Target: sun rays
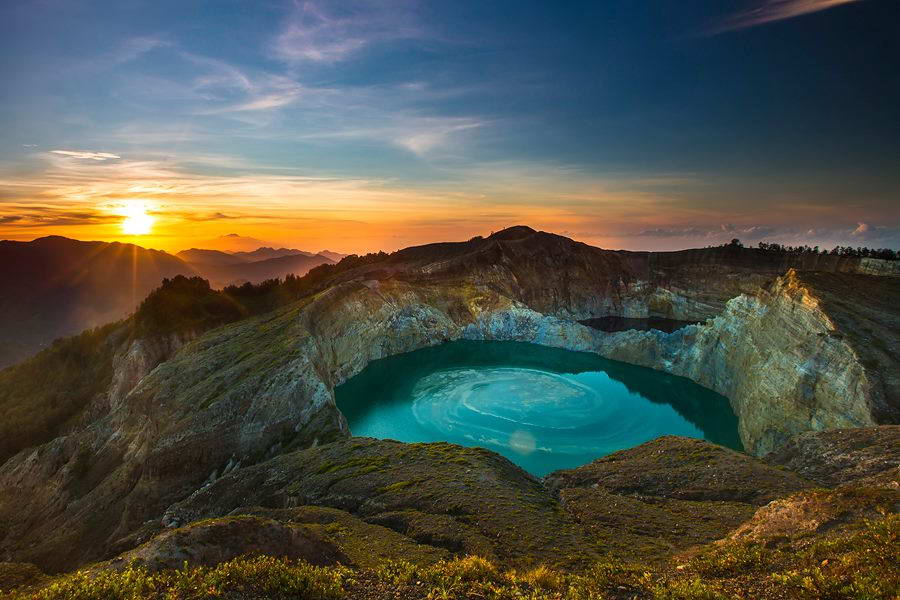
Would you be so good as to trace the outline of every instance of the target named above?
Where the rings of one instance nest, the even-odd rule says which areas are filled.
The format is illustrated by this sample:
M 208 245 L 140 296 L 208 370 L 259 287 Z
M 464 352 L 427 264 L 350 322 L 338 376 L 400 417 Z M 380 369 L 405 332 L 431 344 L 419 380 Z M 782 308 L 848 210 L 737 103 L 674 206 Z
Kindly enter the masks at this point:
M 148 214 L 146 204 L 141 201 L 130 201 L 124 205 L 122 213 L 125 218 L 121 224 L 122 232 L 128 235 L 145 235 L 151 232 L 155 219 L 152 215 Z

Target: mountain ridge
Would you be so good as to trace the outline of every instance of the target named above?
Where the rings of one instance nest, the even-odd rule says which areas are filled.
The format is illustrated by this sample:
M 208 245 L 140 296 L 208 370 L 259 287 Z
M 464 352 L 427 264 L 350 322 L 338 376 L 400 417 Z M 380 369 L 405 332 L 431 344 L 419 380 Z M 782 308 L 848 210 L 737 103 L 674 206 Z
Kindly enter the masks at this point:
M 896 354 L 873 355 L 874 367 L 859 362 L 853 349 L 863 342 L 849 337 L 829 315 L 829 303 L 814 301 L 819 283 L 806 272 L 779 274 L 784 258 L 767 261 L 755 270 L 746 263 L 758 253 L 738 248 L 713 248 L 674 257 L 600 250 L 553 234 L 517 230 L 511 234 L 357 257 L 315 267 L 304 277 L 226 292 L 197 288 L 199 306 L 259 303 L 259 307 L 208 331 L 196 328 L 159 336 L 109 337 L 112 384 L 87 401 L 61 435 L 34 448 L 20 448 L 0 466 L 0 484 L 12 492 L 0 500 L 0 521 L 13 524 L 0 541 L 0 552 L 58 570 L 107 556 L 141 537 L 145 524 L 170 522 L 169 508 L 220 478 L 292 451 L 348 438 L 347 424 L 334 404 L 333 388 L 378 358 L 458 338 L 516 340 L 590 352 L 683 375 L 727 395 L 740 420 L 741 438 L 749 451 L 760 455 L 809 428 L 878 424 L 875 404 L 898 405 L 889 385 L 880 385 L 875 374 L 898 364 Z M 577 320 L 609 314 L 683 316 L 702 323 L 668 334 L 650 331 L 602 332 L 583 326 Z M 892 290 L 900 279 L 847 272 L 862 267 L 862 260 L 817 262 L 837 270 L 834 283 L 845 297 L 859 288 L 853 302 L 866 303 L 873 289 Z M 814 396 L 804 395 L 806 376 L 791 366 L 816 363 Z M 872 306 L 881 323 L 898 318 L 891 307 Z M 0 382 L 0 398 L 13 384 Z M 747 338 L 754 344 L 735 344 L 731 340 Z M 24 468 L 33 461 L 47 468 Z M 165 319 L 173 310 L 157 311 Z

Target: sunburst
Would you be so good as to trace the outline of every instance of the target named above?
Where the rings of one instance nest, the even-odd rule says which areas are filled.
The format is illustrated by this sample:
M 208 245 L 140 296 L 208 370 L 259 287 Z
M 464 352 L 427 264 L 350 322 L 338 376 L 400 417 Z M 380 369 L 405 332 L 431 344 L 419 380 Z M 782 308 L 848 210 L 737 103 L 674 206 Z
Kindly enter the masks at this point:
M 130 235 L 144 235 L 150 233 L 155 220 L 155 218 L 147 212 L 147 207 L 144 202 L 136 201 L 125 203 L 122 214 L 125 218 L 121 224 L 123 233 Z

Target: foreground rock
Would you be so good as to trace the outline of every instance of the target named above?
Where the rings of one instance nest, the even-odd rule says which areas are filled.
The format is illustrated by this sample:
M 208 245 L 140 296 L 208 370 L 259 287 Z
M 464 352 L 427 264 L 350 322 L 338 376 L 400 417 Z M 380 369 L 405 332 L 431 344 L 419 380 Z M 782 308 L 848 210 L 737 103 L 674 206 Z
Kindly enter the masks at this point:
M 722 538 L 753 515 L 756 507 L 774 499 L 811 486 L 810 482 L 790 472 L 773 468 L 752 457 L 699 440 L 667 436 L 603 458 L 578 468 L 551 473 L 543 481 L 558 498 L 562 506 L 611 551 L 619 555 L 645 561 L 665 557 L 673 552 Z
M 811 482 L 789 471 L 775 468 L 744 454 L 700 440 L 673 436 L 665 436 L 628 450 L 617 452 L 576 469 L 553 472 L 544 479 L 552 490 L 576 488 L 600 488 L 620 494 L 649 496 L 696 501 L 732 501 L 758 506 L 801 489 L 812 487 Z
M 112 562 L 112 566 L 121 568 L 130 565 L 137 565 L 146 568 L 150 573 L 168 569 L 177 569 L 185 563 L 200 566 L 213 566 L 244 555 L 267 555 L 305 561 L 314 565 L 330 565 L 349 562 L 347 558 L 338 548 L 312 529 L 254 516 L 243 516 L 198 522 L 186 527 L 162 533 L 137 549 L 127 552 Z
M 763 541 L 815 534 L 836 529 L 849 523 L 877 519 L 900 510 L 900 491 L 865 487 L 855 487 L 850 489 L 826 490 L 817 489 L 799 492 L 788 497 L 774 501 L 759 509 L 749 520 L 734 531 L 728 538 L 735 540 Z
M 222 478 L 167 510 L 161 522 L 182 523 L 239 512 L 242 504 L 276 508 L 310 505 L 337 508 L 369 523 L 386 527 L 414 541 L 457 553 L 479 555 L 511 565 L 539 562 L 571 565 L 596 556 L 592 546 L 574 520 L 565 514 L 537 480 L 496 453 L 477 448 L 465 448 L 444 443 L 415 444 L 356 438 L 281 456 Z

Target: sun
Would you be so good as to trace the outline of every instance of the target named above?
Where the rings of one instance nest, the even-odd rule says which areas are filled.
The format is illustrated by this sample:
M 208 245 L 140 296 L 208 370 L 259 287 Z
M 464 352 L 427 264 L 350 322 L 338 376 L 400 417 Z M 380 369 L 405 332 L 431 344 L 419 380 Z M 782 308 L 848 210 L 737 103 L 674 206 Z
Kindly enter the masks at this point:
M 154 217 L 148 214 L 146 205 L 142 202 L 129 202 L 124 206 L 122 215 L 126 216 L 121 225 L 123 233 L 130 235 L 144 235 L 150 233 L 155 220 Z

